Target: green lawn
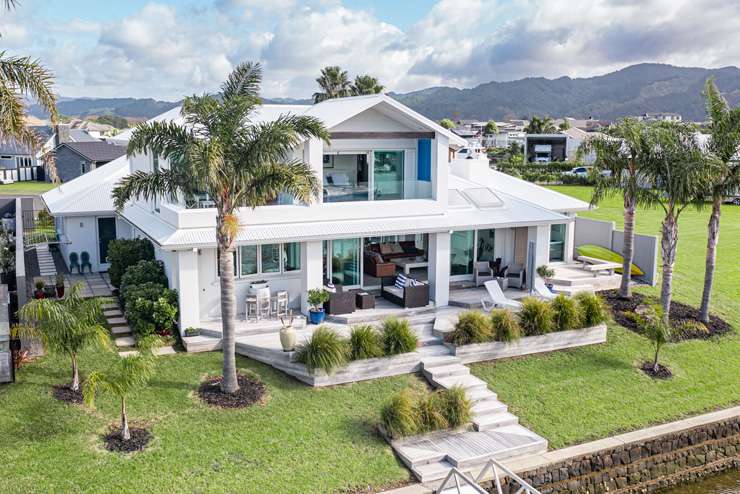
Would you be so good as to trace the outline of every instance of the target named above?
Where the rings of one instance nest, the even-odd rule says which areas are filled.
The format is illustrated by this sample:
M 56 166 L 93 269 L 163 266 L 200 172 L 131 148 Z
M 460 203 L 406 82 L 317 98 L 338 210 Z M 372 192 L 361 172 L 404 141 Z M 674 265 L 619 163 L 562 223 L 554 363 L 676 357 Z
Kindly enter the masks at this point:
M 525 424 L 548 439 L 555 448 L 700 412 L 740 403 L 740 336 L 736 330 L 733 334 L 710 341 L 695 341 L 669 345 L 662 356 L 676 375 L 670 381 L 654 381 L 635 368 L 636 364 L 650 356 L 651 348 L 647 340 L 619 326 L 611 324 L 606 345 L 494 363 L 483 363 L 473 366 L 473 372 L 490 383 L 499 396 Z M 713 310 L 728 319 L 736 329 L 740 327 L 740 206 L 724 206 Z M 703 282 L 707 211 L 697 212 L 691 209 L 681 218 L 677 268 L 674 278 L 675 299 L 698 306 Z M 639 210 L 637 221 L 637 232 L 657 235 L 662 214 L 657 210 Z M 612 220 L 621 226 L 622 209 L 618 198 L 603 203 L 598 210 L 583 215 L 597 219 Z M 560 191 L 588 201 L 590 189 L 583 187 L 555 187 Z M 639 290 L 658 295 L 658 287 Z
M 148 450 L 127 457 L 105 451 L 98 436 L 117 420 L 117 403 L 103 397 L 94 410 L 62 404 L 50 396 L 50 385 L 68 380 L 67 362 L 51 357 L 21 369 L 18 383 L 0 387 L 0 464 L 5 465 L 0 484 L 1 493 L 98 492 L 177 492 L 330 493 L 368 485 L 379 486 L 409 479 L 409 472 L 399 464 L 384 441 L 371 428 L 382 402 L 392 393 L 420 380 L 412 375 L 326 389 L 312 389 L 267 366 L 240 357 L 237 364 L 258 373 L 269 388 L 268 404 L 241 411 L 208 409 L 192 396 L 202 374 L 220 372 L 221 353 L 162 356 L 159 370 L 150 387 L 132 400 L 128 407 L 132 418 L 150 423 L 155 437 Z M 109 357 L 87 354 L 82 361 L 83 375 Z
M 9 184 L 0 185 L 0 195 L 38 195 L 48 191 L 57 186 L 56 184 L 44 182 L 30 181 L 26 181 L 24 182 L 17 182 Z

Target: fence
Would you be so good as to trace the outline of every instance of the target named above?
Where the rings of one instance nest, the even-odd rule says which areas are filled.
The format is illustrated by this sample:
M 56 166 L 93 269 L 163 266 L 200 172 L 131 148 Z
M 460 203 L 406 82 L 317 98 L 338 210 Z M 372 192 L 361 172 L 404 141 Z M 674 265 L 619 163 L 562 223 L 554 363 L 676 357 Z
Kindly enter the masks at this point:
M 616 230 L 614 222 L 598 220 L 580 217 L 576 217 L 575 228 L 575 247 L 586 244 L 593 244 L 601 246 L 621 254 L 624 242 L 624 231 Z M 634 238 L 633 263 L 645 273 L 640 279 L 646 283 L 654 286 L 657 282 L 658 250 L 659 244 L 657 236 L 644 235 L 636 233 Z

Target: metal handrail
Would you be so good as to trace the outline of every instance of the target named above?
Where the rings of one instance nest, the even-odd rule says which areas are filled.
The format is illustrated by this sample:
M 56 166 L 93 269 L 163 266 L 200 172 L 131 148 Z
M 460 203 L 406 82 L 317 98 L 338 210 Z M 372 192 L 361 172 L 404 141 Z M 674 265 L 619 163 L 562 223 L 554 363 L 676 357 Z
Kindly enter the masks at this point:
M 461 490 L 463 486 L 468 486 L 474 490 L 476 494 L 489 494 L 479 485 L 484 479 L 486 473 L 491 470 L 493 474 L 493 482 L 495 486 L 497 494 L 503 494 L 499 470 L 506 476 L 517 483 L 520 487 L 514 494 L 542 494 L 537 490 L 509 469 L 494 459 L 490 459 L 485 465 L 476 478 L 473 479 L 463 472 L 454 467 L 449 472 L 436 492 L 442 494 L 445 490 L 454 489 L 455 493 L 462 494 Z M 454 486 L 447 487 L 451 480 L 454 480 Z

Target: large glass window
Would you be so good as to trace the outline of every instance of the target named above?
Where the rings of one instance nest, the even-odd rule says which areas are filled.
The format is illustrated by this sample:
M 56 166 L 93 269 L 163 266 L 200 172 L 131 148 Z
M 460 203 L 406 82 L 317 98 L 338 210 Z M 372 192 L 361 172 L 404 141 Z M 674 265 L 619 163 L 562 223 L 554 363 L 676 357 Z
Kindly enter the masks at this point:
M 491 262 L 495 260 L 495 254 L 494 250 L 495 242 L 495 229 L 484 229 L 477 231 L 477 261 L 487 261 Z
M 280 244 L 265 244 L 261 246 L 261 272 L 266 274 L 273 273 L 280 273 Z
M 473 273 L 474 242 L 475 234 L 475 230 L 470 230 L 466 231 L 456 231 L 451 234 L 450 265 L 450 274 L 454 276 L 465 275 L 469 275 Z
M 301 256 L 300 243 L 289 243 L 284 245 L 284 271 L 297 271 L 301 269 Z
M 374 151 L 374 200 L 395 200 L 403 198 L 404 190 L 404 151 Z
M 549 256 L 550 262 L 560 262 L 564 261 L 565 243 L 565 238 L 566 224 L 555 224 L 551 226 L 550 233 Z
M 332 283 L 344 286 L 360 286 L 360 239 L 356 238 L 354 239 L 344 239 L 331 241 L 331 275 Z
M 334 202 L 365 201 L 369 200 L 368 177 L 369 171 L 367 154 L 327 154 L 323 156 L 323 176 L 324 202 Z
M 256 245 L 252 245 L 248 246 L 242 246 L 239 248 L 240 254 L 240 270 L 241 276 L 255 275 L 258 271 L 258 254 Z

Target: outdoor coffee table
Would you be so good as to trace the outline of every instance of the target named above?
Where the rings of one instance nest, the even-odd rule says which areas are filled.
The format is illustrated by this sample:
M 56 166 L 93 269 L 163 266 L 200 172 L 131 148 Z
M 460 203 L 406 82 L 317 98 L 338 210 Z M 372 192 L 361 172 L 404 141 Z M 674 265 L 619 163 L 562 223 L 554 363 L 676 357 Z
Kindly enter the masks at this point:
M 406 275 L 409 275 L 411 269 L 428 267 L 429 263 L 422 258 L 418 257 L 416 258 L 406 258 L 394 260 L 394 264 L 403 270 Z

